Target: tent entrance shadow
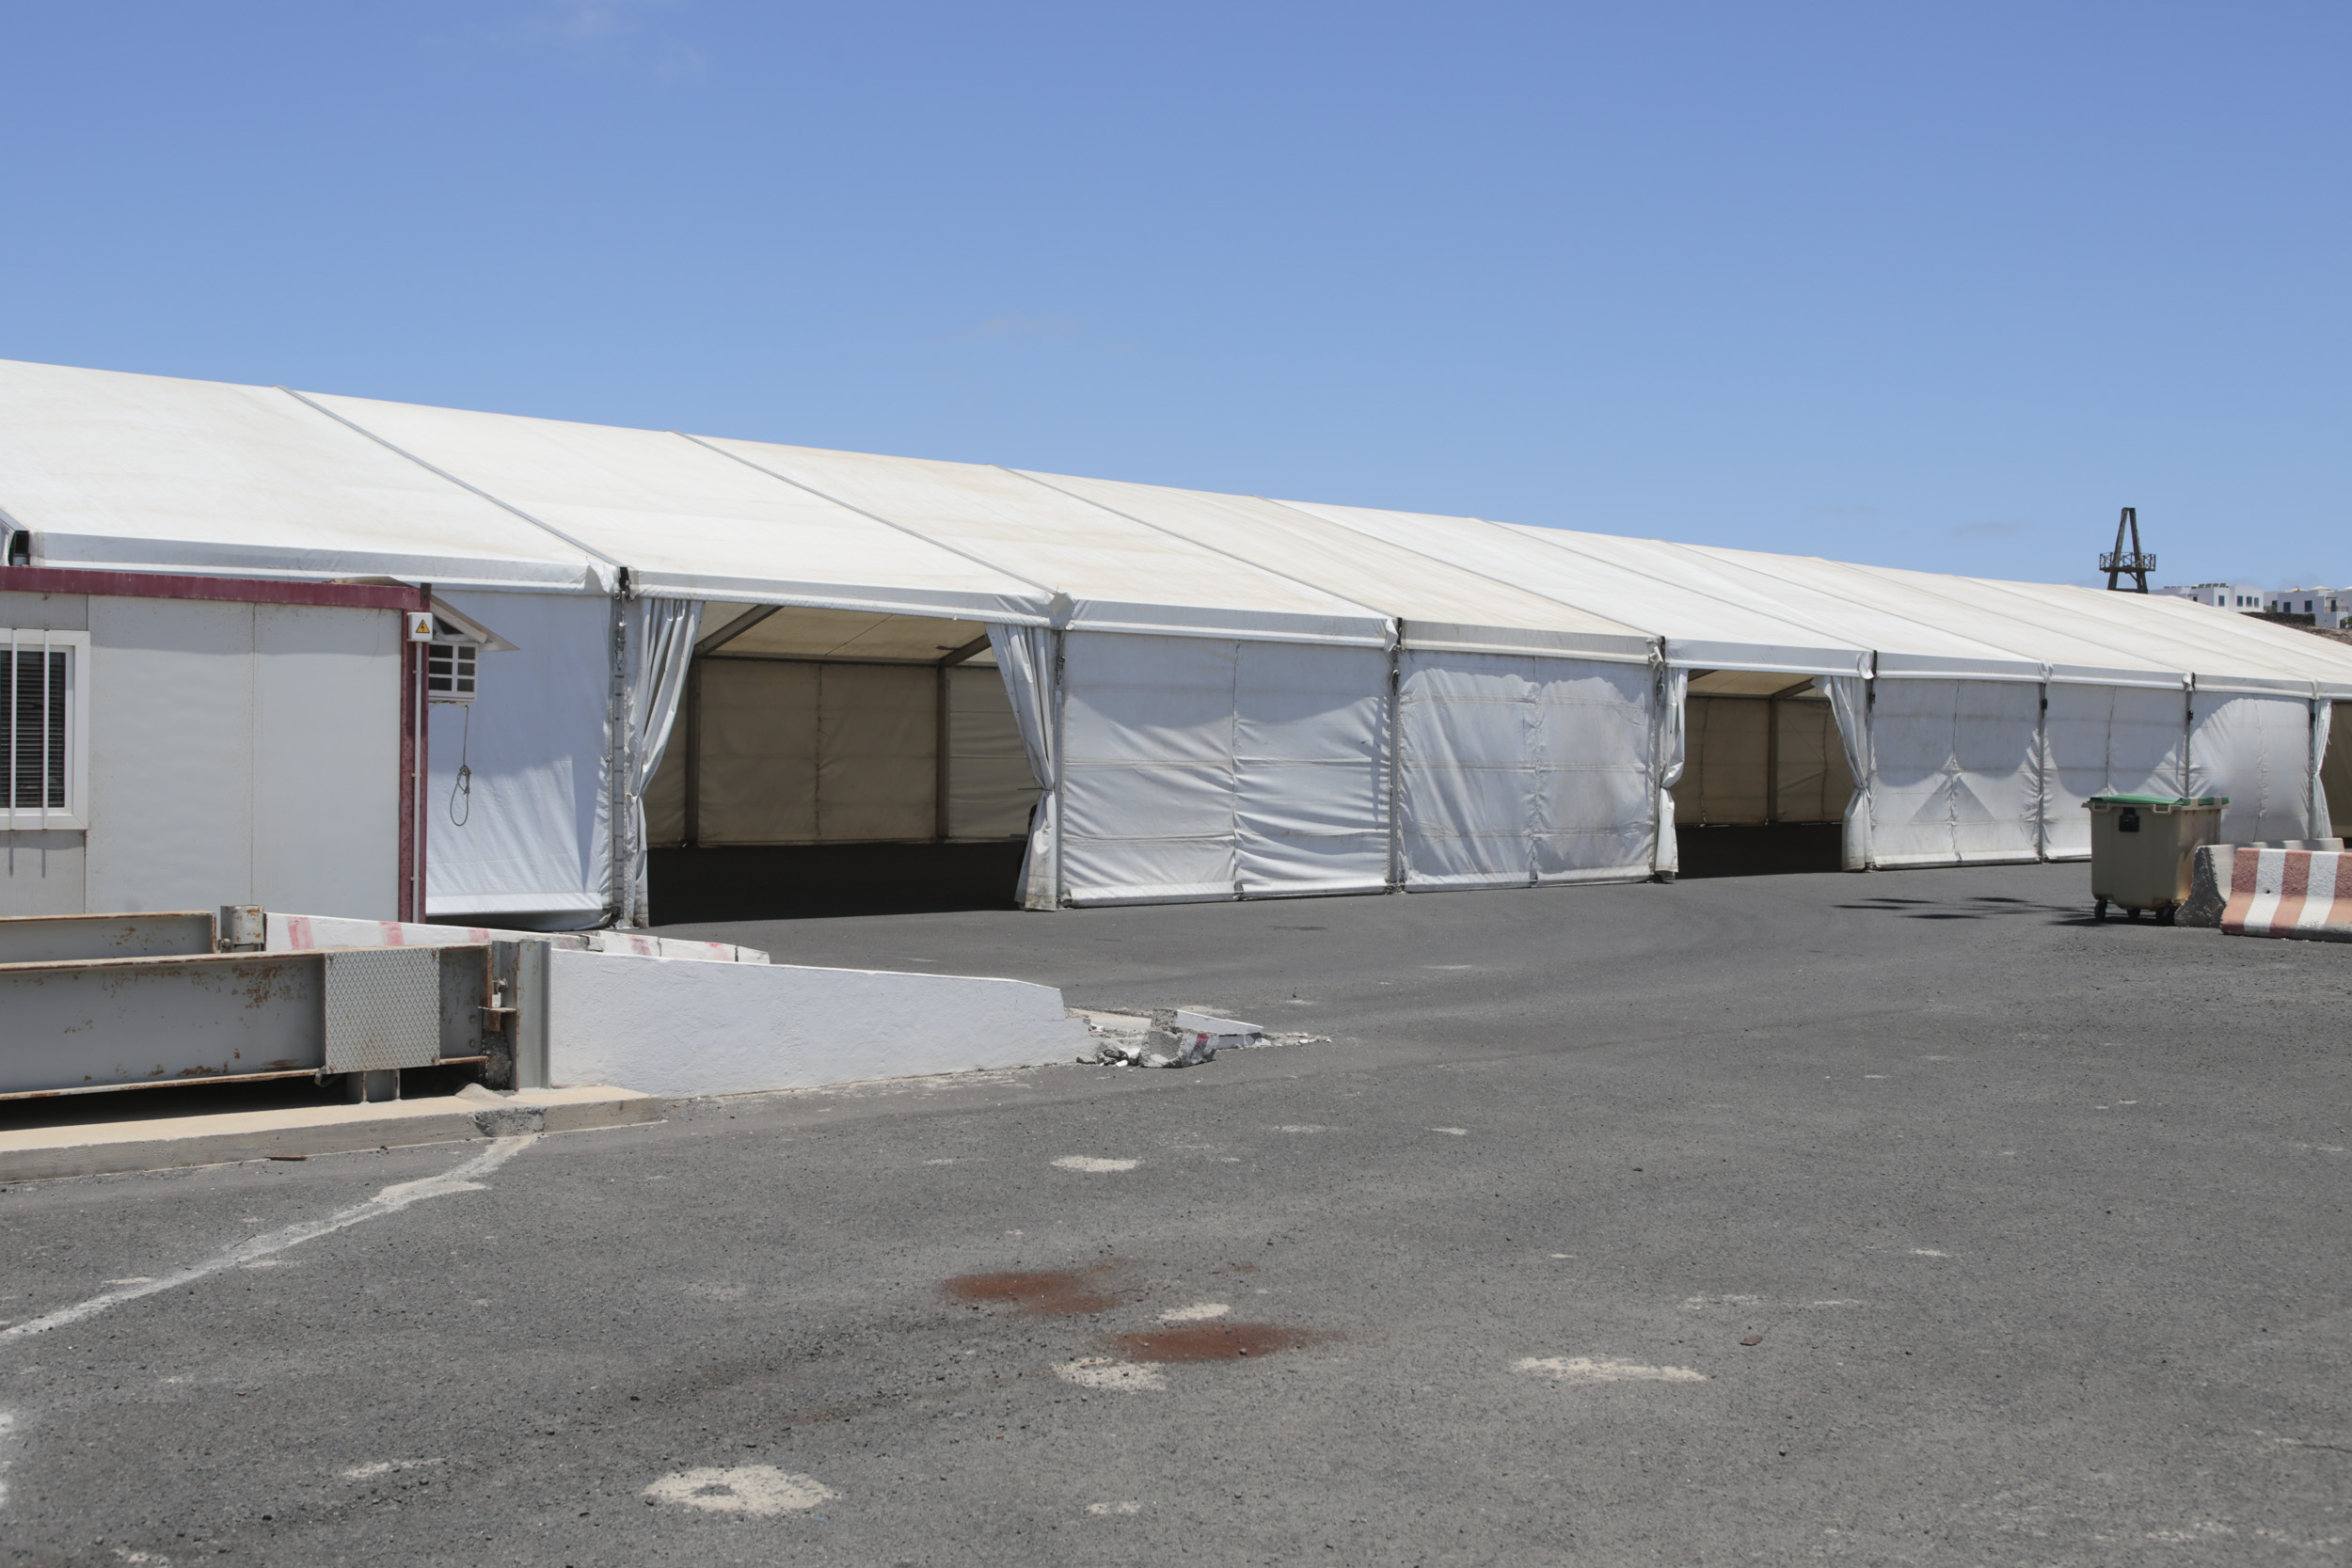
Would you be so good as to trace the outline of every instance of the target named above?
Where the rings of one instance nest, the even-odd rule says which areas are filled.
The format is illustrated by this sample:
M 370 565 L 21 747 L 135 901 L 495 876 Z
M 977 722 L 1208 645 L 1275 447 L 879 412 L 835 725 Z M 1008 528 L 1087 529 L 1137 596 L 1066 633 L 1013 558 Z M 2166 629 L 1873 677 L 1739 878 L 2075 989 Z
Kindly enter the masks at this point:
M 1830 705 L 1812 680 L 1778 672 L 1694 672 L 1688 697 L 1684 772 L 1673 791 L 1681 878 L 1697 878 L 1836 871 L 1842 865 L 1840 819 L 1853 785 Z
M 656 849 L 650 852 L 648 875 L 652 922 L 661 925 L 872 914 L 1014 909 L 1025 844 L 1014 841 L 973 844 L 872 843 Z
M 717 604 L 707 607 L 668 745 L 645 794 L 650 916 L 660 923 L 1014 907 L 1029 822 L 1039 791 L 985 625 L 944 617 Z
M 1838 871 L 1841 867 L 1842 828 L 1837 822 L 1794 824 L 1686 826 L 1678 830 L 1679 875 L 1681 879 Z

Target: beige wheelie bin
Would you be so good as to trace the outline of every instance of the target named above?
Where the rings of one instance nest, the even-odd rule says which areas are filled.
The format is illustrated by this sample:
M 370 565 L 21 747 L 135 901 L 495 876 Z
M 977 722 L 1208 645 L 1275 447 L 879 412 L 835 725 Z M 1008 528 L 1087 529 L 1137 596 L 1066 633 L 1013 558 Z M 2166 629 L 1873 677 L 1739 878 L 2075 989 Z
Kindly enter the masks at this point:
M 2135 922 L 2144 911 L 2153 911 L 2159 924 L 2172 925 L 2176 910 L 2189 898 L 2195 848 L 2217 840 L 2222 808 L 2228 804 L 2228 797 L 2184 798 L 2143 795 L 2114 795 L 2090 798 L 2092 849 L 2091 866 L 2095 918 L 2104 922 L 2110 903 L 2122 908 Z

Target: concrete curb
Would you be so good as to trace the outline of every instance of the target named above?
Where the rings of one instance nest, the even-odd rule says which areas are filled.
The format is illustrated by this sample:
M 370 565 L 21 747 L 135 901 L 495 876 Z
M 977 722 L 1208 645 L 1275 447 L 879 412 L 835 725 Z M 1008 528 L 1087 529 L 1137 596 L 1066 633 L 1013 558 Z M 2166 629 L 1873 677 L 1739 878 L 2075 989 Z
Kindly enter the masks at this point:
M 661 1120 L 662 1101 L 627 1089 L 591 1086 L 525 1092 L 496 1098 L 452 1097 L 366 1104 L 224 1113 L 0 1132 L 0 1183 L 162 1169 L 513 1135 L 610 1128 Z

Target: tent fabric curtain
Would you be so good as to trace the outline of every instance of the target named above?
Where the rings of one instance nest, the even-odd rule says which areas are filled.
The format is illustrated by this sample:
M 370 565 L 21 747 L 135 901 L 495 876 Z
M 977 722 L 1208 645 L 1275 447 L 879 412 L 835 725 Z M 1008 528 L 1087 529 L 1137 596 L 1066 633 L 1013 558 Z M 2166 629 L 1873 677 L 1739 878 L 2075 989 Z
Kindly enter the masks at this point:
M 588 929 L 605 920 L 611 893 L 611 600 L 603 594 L 460 591 L 443 593 L 443 599 L 516 645 L 516 651 L 482 655 L 478 695 L 470 706 L 437 705 L 430 709 L 427 919 L 532 929 Z M 461 766 L 469 770 L 462 789 L 457 775 Z
M 1773 820 L 1783 823 L 1821 823 L 1838 819 L 1852 794 L 1852 784 L 1829 703 L 1815 697 L 1779 699 L 1772 702 L 1776 768 L 1772 805 Z
M 2328 754 L 2330 739 L 2332 710 L 2332 700 L 2319 699 L 2313 703 L 2310 773 L 2311 837 L 2330 837 L 2336 835 L 2328 787 Z
M 1657 691 L 1653 718 L 1653 750 L 1657 780 L 1656 801 L 1656 837 L 1652 863 L 1654 872 L 1671 874 L 1679 870 L 1674 789 L 1682 778 L 1687 755 L 1689 670 L 1662 664 L 1657 667 Z
M 1028 839 L 1021 875 L 1021 898 L 1024 909 L 1049 910 L 1058 907 L 1060 893 L 1060 740 L 1057 694 L 1061 633 L 1048 627 L 990 623 L 987 630 L 1030 770 L 1041 787 L 1029 818 Z
M 1380 891 L 1388 884 L 1389 839 L 1386 797 L 1388 654 L 1377 648 L 1074 631 L 1064 639 L 1061 852 L 1065 891 L 1074 904 L 1152 902 Z
M 2312 774 L 2312 700 L 2306 697 L 2260 695 L 2200 690 L 2189 701 L 2188 796 L 2228 795 L 2232 802 L 2223 812 L 2219 836 L 2223 841 L 2239 843 L 2313 836 Z
M 1880 678 L 1871 707 L 1871 864 L 1908 865 L 2032 860 L 2039 858 L 2041 819 L 2041 689 L 2039 682 Z
M 2090 851 L 2090 820 L 2084 804 L 2091 796 L 2119 793 L 2176 794 L 2182 791 L 2185 693 L 2178 686 L 2139 688 L 2053 682 L 2046 687 L 2042 768 L 2043 853 L 2051 860 L 2087 859 Z
M 1844 870 L 1867 870 L 1872 862 L 1871 780 L 1870 681 L 1859 676 L 1827 676 L 1825 684 L 1853 787 L 1842 815 L 1841 860 Z
M 628 816 L 622 906 L 613 911 L 618 925 L 640 927 L 649 922 L 645 794 L 660 766 L 676 719 L 703 615 L 703 603 L 694 600 L 637 598 L 628 603 L 626 619 L 628 642 L 626 707 L 624 717 L 628 746 Z
M 1658 783 L 1656 710 L 1663 686 L 1646 665 L 1525 656 L 1406 650 L 1401 659 L 1398 705 L 1402 845 L 1407 891 L 1429 891 L 1584 881 L 1642 879 L 1655 863 L 1661 789 Z

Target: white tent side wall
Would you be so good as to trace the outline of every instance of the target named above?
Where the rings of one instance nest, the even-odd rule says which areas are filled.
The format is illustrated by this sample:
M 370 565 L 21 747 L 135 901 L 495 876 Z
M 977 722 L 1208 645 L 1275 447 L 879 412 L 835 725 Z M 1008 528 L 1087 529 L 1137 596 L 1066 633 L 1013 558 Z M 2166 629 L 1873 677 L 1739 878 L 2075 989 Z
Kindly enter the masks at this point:
M 1659 767 L 1653 705 L 1658 683 L 1648 664 L 1407 649 L 1400 656 L 1398 766 L 1404 886 L 1428 891 L 1647 879 L 1657 851 Z
M 2090 853 L 2090 819 L 2085 804 L 2091 796 L 2114 794 L 2180 795 L 2187 784 L 2182 768 L 2188 697 L 2183 681 L 2167 686 L 2132 687 L 2052 680 L 2044 689 L 2047 703 L 2042 762 L 2044 854 L 2051 860 L 2085 859 Z
M 516 651 L 484 654 L 479 662 L 480 693 L 471 705 L 430 708 L 426 919 L 469 926 L 499 921 L 550 929 L 586 928 L 604 923 L 612 902 L 611 737 L 612 601 L 605 595 L 477 592 L 446 593 L 446 601 L 516 644 Z
M 1390 855 L 1386 789 L 1388 656 L 1382 649 L 1073 631 L 1064 640 L 1059 800 L 1061 890 L 1073 904 L 1106 904 L 1380 891 L 1387 885 Z
M 2306 696 L 2209 689 L 2201 683 L 2189 701 L 2187 795 L 2227 795 L 2231 800 L 2222 816 L 2220 837 L 2229 842 L 2306 838 L 2315 833 L 2312 782 L 2316 769 L 2313 701 Z
M 2038 682 L 1885 678 L 1883 674 L 1873 689 L 1869 719 L 1873 770 L 1867 784 L 1872 864 L 1887 866 L 2031 861 L 2040 856 L 2042 812 L 2040 739 L 2041 689 Z

